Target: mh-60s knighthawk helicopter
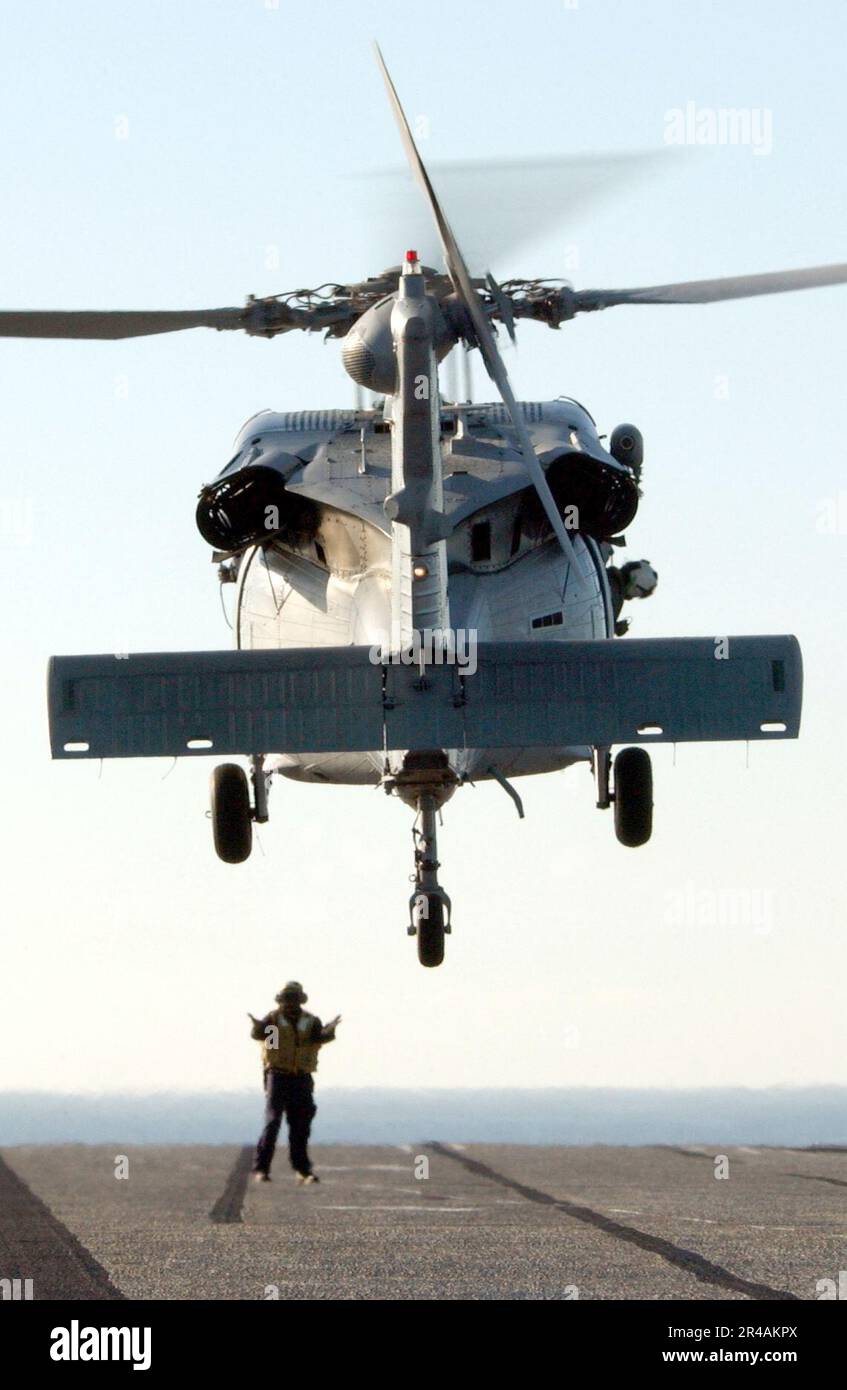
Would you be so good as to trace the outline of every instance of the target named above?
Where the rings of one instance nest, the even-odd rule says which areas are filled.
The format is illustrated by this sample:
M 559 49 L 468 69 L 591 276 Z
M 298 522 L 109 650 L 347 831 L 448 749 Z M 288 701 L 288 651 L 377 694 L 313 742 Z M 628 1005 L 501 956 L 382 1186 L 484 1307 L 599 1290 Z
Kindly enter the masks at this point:
M 269 337 L 301 328 L 343 338 L 343 362 L 354 382 L 385 398 L 382 408 L 260 413 L 243 426 L 231 461 L 201 493 L 196 518 L 224 578 L 237 584 L 235 651 L 53 657 L 48 678 L 51 745 L 54 758 L 243 755 L 251 770 L 225 762 L 211 774 L 214 845 L 224 861 L 241 862 L 251 853 L 252 823 L 268 820 L 268 788 L 274 772 L 308 782 L 380 785 L 415 809 L 415 882 L 408 929 L 426 966 L 442 962 L 451 904 L 438 879 L 436 821 L 439 810 L 461 784 L 495 778 L 523 808 L 509 778 L 592 763 L 599 807 L 614 806 L 615 833 L 624 845 L 641 846 L 652 833 L 652 778 L 646 743 L 798 736 L 803 672 L 798 644 L 792 636 L 623 640 L 622 601 L 650 593 L 657 579 L 646 560 L 619 567 L 610 562 L 638 507 L 643 440 L 634 426 L 618 426 L 605 449 L 589 412 L 573 400 L 517 404 L 491 326 L 530 317 L 556 328 L 577 314 L 623 304 L 704 303 L 846 282 L 847 265 L 625 290 L 577 290 L 557 282 L 472 278 L 424 167 L 379 50 L 377 56 L 409 162 L 435 220 L 447 273 L 423 267 L 411 251 L 401 267 L 363 283 L 248 301 L 246 308 L 161 312 L 7 312 L 0 314 L 0 335 L 117 339 L 205 326 Z M 438 364 L 456 344 L 478 349 L 501 398 L 496 404 L 450 403 L 439 398 Z

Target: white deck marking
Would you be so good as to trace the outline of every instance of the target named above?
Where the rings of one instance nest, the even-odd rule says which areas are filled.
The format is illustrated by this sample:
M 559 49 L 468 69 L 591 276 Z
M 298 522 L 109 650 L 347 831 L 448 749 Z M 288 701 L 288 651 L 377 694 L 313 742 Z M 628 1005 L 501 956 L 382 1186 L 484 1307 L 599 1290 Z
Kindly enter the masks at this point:
M 380 1205 L 375 1204 L 359 1205 L 322 1204 L 320 1209 L 338 1211 L 403 1211 L 427 1214 L 431 1212 L 463 1213 L 474 1212 L 482 1209 L 476 1207 L 450 1206 L 386 1204 Z
M 336 1165 L 321 1163 L 320 1172 L 384 1171 L 408 1173 L 408 1164 L 381 1164 L 375 1163 L 365 1164 Z

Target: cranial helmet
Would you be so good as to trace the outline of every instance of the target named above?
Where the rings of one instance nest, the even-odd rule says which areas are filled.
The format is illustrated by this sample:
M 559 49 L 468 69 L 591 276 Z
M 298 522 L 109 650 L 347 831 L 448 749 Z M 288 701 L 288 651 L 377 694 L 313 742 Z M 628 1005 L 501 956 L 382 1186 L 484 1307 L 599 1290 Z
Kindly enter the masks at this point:
M 308 998 L 301 983 L 297 981 L 290 981 L 285 984 L 280 992 L 275 996 L 276 1002 L 280 1003 L 286 998 L 296 997 L 300 1003 L 305 1003 Z
M 657 586 L 658 575 L 648 561 L 642 560 L 637 562 L 631 562 L 623 567 L 624 593 L 626 598 L 644 598 L 651 595 Z

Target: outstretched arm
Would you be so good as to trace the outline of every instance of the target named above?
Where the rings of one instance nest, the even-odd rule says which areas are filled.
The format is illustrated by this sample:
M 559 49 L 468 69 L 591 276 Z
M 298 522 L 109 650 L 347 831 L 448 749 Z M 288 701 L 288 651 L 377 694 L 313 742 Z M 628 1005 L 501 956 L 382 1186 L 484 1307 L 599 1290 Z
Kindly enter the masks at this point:
M 320 1042 L 325 1043 L 335 1040 L 336 1029 L 341 1020 L 341 1016 L 339 1015 L 323 1026 L 320 1032 Z

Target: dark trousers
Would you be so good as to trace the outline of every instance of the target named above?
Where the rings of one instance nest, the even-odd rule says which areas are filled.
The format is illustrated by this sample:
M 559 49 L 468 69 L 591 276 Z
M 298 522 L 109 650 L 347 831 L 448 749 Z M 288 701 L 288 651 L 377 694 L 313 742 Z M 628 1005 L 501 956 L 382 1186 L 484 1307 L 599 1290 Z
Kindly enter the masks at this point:
M 310 1074 L 289 1074 L 267 1069 L 265 1073 L 265 1123 L 255 1154 L 254 1171 L 269 1173 L 283 1116 L 287 1118 L 289 1137 L 289 1154 L 292 1168 L 304 1176 L 312 1171 L 307 1147 L 312 1121 L 317 1109 L 313 1099 L 314 1080 Z

